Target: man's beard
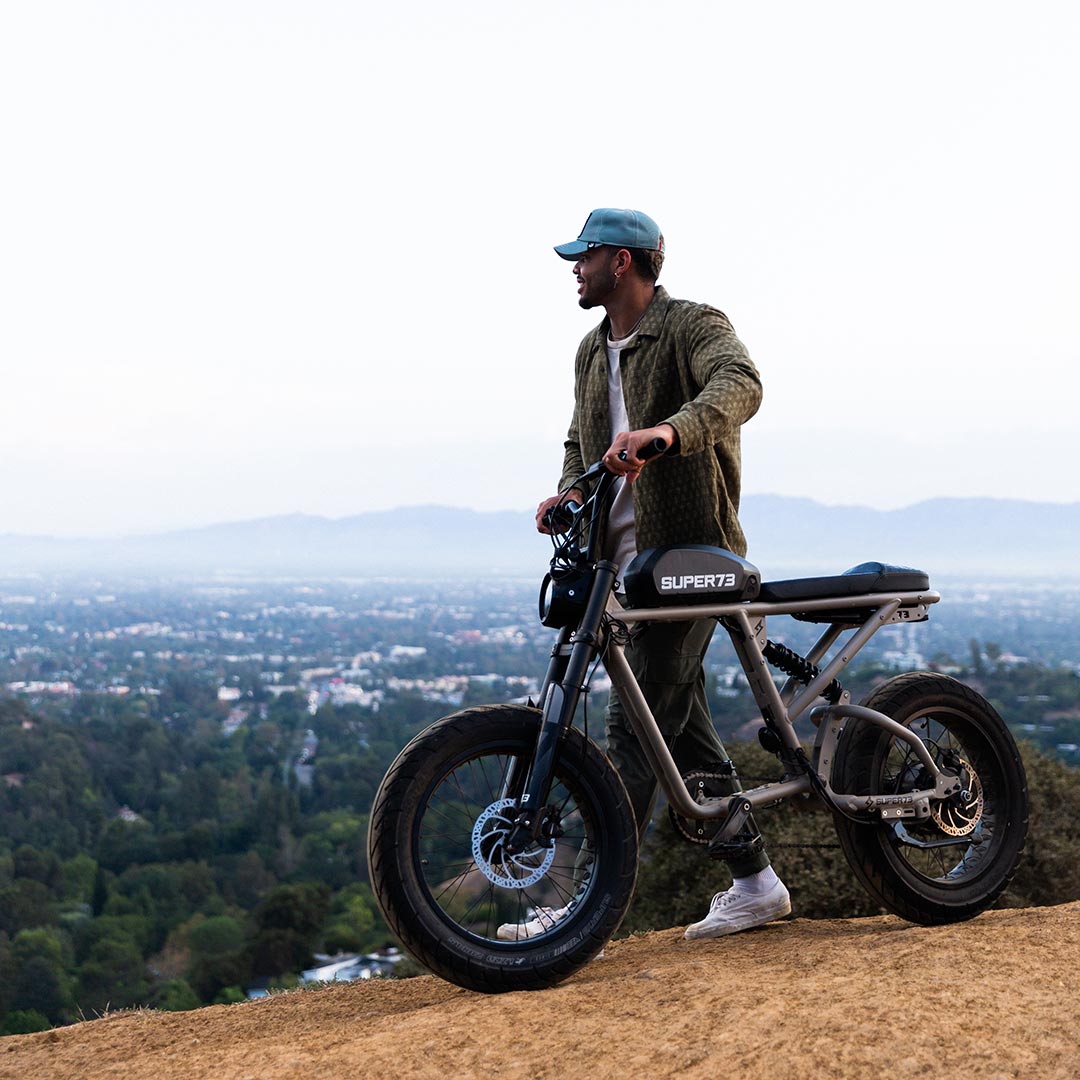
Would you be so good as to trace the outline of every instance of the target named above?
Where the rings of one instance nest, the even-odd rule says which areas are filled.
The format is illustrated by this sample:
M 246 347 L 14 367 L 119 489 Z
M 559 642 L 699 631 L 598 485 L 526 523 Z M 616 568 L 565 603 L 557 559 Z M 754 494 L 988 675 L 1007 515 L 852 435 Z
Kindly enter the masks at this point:
M 599 297 L 590 294 L 588 287 L 585 292 L 580 296 L 578 301 L 579 305 L 582 309 L 588 310 L 600 305 L 607 296 L 614 292 L 618 282 L 618 277 L 612 274 L 612 283 L 603 296 Z

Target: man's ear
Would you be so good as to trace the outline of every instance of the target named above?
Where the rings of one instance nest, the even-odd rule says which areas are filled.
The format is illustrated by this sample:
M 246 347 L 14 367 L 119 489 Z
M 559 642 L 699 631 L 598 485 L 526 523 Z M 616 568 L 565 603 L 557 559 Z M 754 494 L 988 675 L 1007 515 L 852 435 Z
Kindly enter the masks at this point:
M 615 251 L 613 268 L 614 272 L 620 276 L 628 272 L 632 265 L 632 260 L 629 250 L 622 248 Z

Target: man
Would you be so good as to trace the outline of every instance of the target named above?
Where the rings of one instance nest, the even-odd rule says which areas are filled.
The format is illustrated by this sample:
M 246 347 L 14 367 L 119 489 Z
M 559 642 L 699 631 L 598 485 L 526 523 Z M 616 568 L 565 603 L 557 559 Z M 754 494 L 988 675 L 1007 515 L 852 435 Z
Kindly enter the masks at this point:
M 561 257 L 573 262 L 581 308 L 603 307 L 607 317 L 581 341 L 576 357 L 574 414 L 566 441 L 561 491 L 599 457 L 611 471 L 624 477 L 612 505 L 607 554 L 623 569 L 638 550 L 673 544 L 707 544 L 745 555 L 746 542 L 737 518 L 740 490 L 740 426 L 756 413 L 762 395 L 759 375 L 725 315 L 711 307 L 673 299 L 656 282 L 664 259 L 664 241 L 656 222 L 638 210 L 598 209 L 592 212 L 577 240 L 554 248 Z M 716 621 L 705 619 L 682 623 L 651 622 L 633 637 L 625 655 L 681 771 L 715 768 L 727 758 L 708 711 L 703 661 Z M 755 827 L 747 832 L 742 855 L 729 861 L 733 887 L 715 896 L 705 918 L 686 929 L 686 938 L 717 937 L 766 923 L 790 913 L 789 893 L 772 868 Z M 642 837 L 651 820 L 658 785 L 614 691 L 606 717 L 609 756 L 625 783 Z M 542 932 L 566 912 L 543 909 L 528 923 L 500 928 L 500 936 L 514 939 Z M 644 462 L 636 454 L 658 437 L 669 446 L 666 455 Z M 537 507 L 537 528 L 545 533 L 544 514 L 560 497 L 553 495 Z

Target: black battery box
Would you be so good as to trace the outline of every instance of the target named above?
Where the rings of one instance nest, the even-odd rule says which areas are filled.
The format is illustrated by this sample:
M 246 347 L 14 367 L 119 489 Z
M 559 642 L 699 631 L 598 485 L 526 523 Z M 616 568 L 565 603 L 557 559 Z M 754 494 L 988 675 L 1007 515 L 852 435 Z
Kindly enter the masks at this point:
M 720 548 L 702 545 L 685 545 L 647 549 L 639 553 L 628 566 L 624 575 L 623 589 L 628 607 L 639 608 L 727 603 L 751 600 L 757 597 L 761 583 L 760 573 L 754 565 L 731 552 Z

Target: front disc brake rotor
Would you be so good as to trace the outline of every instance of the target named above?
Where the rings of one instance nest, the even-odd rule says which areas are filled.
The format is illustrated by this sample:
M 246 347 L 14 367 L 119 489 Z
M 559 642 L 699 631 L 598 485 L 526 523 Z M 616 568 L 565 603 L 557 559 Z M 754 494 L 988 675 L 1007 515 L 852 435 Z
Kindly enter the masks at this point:
M 523 889 L 534 885 L 546 875 L 555 855 L 555 844 L 534 846 L 524 851 L 511 853 L 506 850 L 506 840 L 514 828 L 514 820 L 518 812 L 516 799 L 502 799 L 491 804 L 479 815 L 472 831 L 472 852 L 475 864 L 489 881 L 502 888 Z

